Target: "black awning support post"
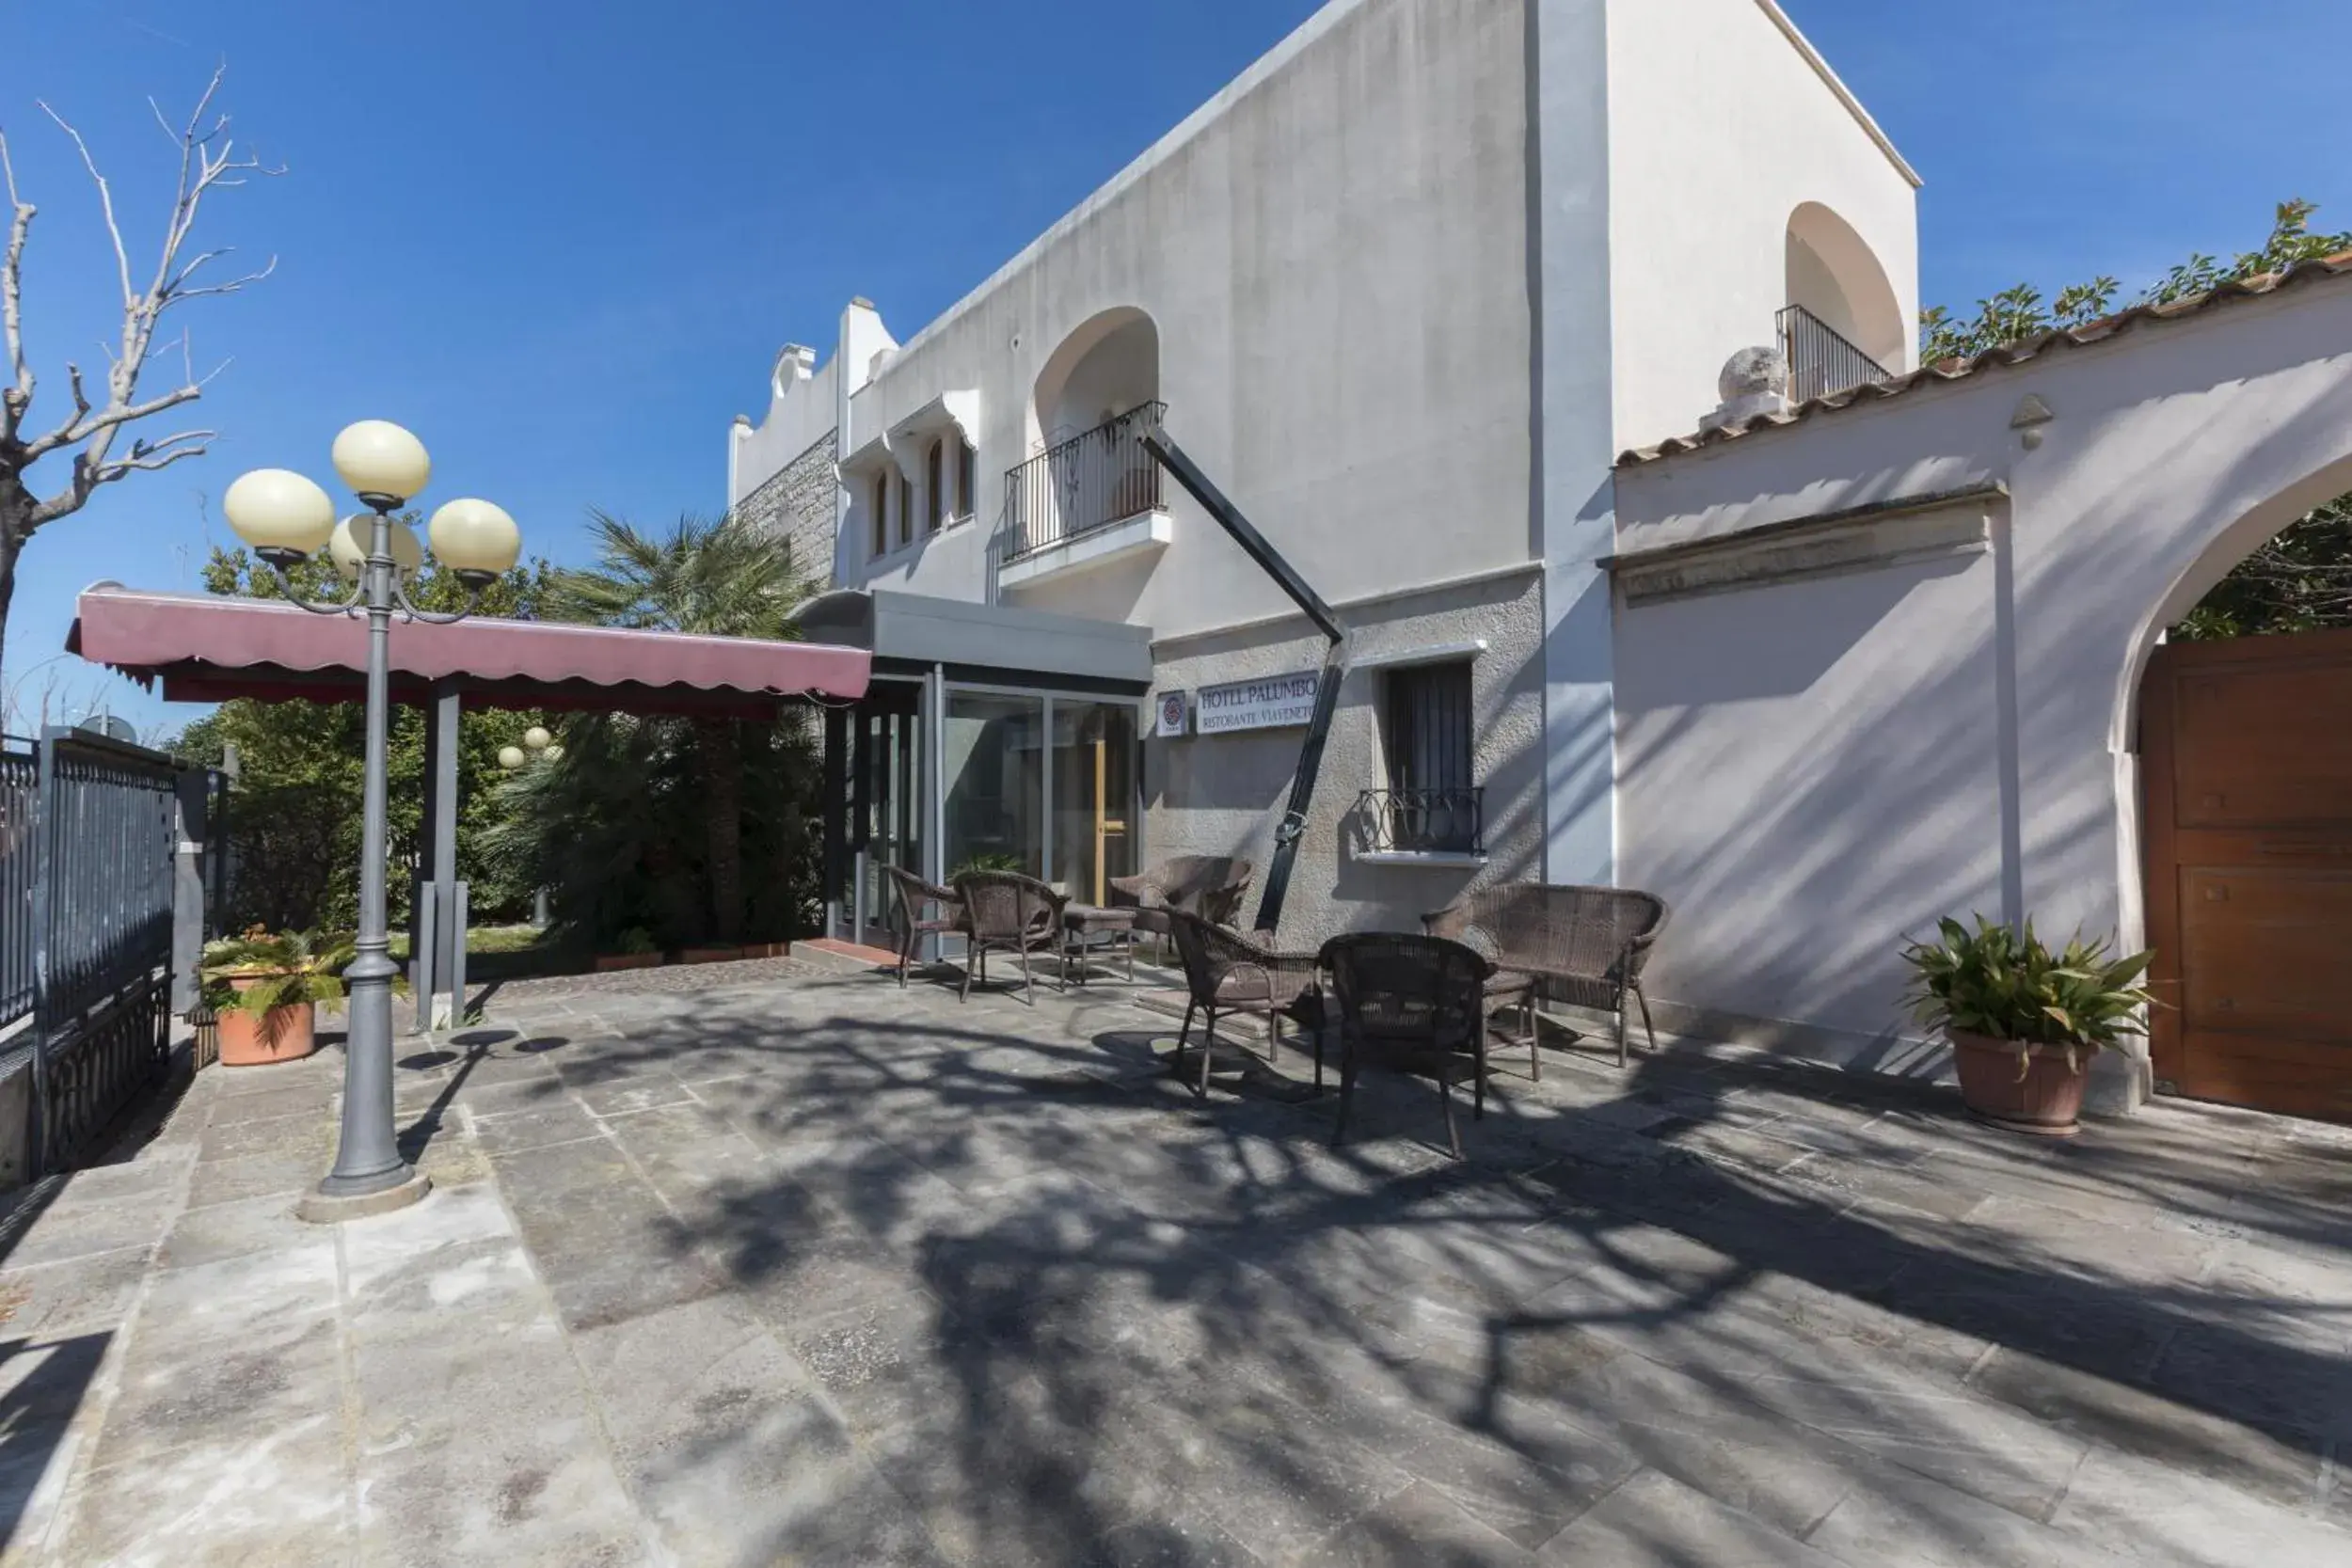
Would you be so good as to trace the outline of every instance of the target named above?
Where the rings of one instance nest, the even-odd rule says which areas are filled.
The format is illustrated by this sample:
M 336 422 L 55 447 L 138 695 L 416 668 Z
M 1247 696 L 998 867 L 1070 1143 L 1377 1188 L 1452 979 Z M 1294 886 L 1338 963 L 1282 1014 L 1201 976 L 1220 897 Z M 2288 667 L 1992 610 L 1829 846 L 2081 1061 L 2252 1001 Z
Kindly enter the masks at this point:
M 1277 930 L 1344 673 L 1342 652 L 1345 637 L 1334 612 L 1167 433 L 1163 424 L 1154 421 L 1140 432 L 1140 443 L 1326 635 L 1330 648 L 1318 682 L 1315 707 L 1302 744 L 1284 814 L 1276 830 L 1276 845 L 1263 885 L 1255 928 L 1270 933 Z

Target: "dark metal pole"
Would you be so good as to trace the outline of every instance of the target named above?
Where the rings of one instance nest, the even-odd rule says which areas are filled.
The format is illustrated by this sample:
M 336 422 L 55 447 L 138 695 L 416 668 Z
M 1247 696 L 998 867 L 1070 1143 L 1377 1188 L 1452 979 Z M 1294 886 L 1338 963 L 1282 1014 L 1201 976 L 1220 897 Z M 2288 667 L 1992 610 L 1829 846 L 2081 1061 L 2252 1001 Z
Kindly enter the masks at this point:
M 340 1140 L 334 1167 L 319 1185 L 317 1196 L 330 1201 L 363 1198 L 408 1185 L 416 1177 L 397 1148 L 392 1085 L 391 992 L 397 967 L 389 958 L 386 902 L 388 807 L 389 636 L 394 610 L 395 564 L 390 555 L 389 511 L 400 503 L 395 498 L 362 496 L 373 513 L 370 551 L 363 569 L 369 643 L 366 699 L 362 842 L 357 956 L 344 973 L 350 1018 Z M 316 1217 L 339 1217 L 351 1212 L 347 1203 L 320 1204 Z
M 1154 425 L 1144 430 L 1139 438 L 1146 449 L 1306 613 L 1334 644 L 1345 637 L 1331 608 L 1326 604 L 1161 427 Z
M 1300 752 L 1283 817 L 1277 826 L 1275 850 L 1268 865 L 1255 928 L 1269 932 L 1277 930 L 1333 717 L 1343 673 L 1344 634 L 1333 610 L 1155 421 L 1141 430 L 1141 444 L 1276 582 L 1326 635 L 1331 647 L 1319 679 L 1315 707 Z
M 461 694 L 453 682 L 444 682 L 435 687 L 428 720 L 429 813 L 425 823 L 437 932 L 432 966 L 437 990 L 451 996 L 447 1027 L 456 1027 L 462 1010 L 463 947 L 466 940 L 465 922 L 458 914 L 456 894 L 456 842 L 459 784 Z M 419 997 L 418 1004 L 426 1029 L 443 1026 L 443 1015 L 437 995 Z

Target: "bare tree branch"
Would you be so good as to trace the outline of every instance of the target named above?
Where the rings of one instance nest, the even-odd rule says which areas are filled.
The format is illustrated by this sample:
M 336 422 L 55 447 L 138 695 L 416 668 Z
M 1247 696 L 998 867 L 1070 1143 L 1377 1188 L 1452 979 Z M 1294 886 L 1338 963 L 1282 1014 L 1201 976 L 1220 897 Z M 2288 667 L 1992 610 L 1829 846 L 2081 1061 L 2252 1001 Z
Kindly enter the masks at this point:
M 191 289 L 175 285 L 167 290 L 160 298 L 156 312 L 159 317 L 164 310 L 187 300 L 235 293 L 251 284 L 264 280 L 274 273 L 278 259 L 274 255 L 262 269 L 222 282 Z
M 119 342 L 109 347 L 106 401 L 95 410 L 84 392 L 78 369 L 72 370 L 75 410 L 48 433 L 23 446 L 8 467 L 17 473 L 49 453 L 80 446 L 67 485 L 33 509 L 34 525 L 66 515 L 82 505 L 95 486 L 138 469 L 158 467 L 202 448 L 180 447 L 169 453 L 135 445 L 129 458 L 110 462 L 109 451 L 119 428 L 197 398 L 228 361 L 201 378 L 195 376 L 184 335 L 181 341 L 184 371 L 180 387 L 160 396 L 138 401 L 137 383 L 157 349 L 155 335 L 165 312 L 183 301 L 233 293 L 272 275 L 276 259 L 260 270 L 215 283 L 192 284 L 200 268 L 230 253 L 230 247 L 215 248 L 180 260 L 209 190 L 240 184 L 245 172 L 278 173 L 249 154 L 240 155 L 229 135 L 229 117 L 210 113 L 225 71 L 217 67 L 183 124 L 176 131 L 151 99 L 151 113 L 180 150 L 178 178 L 151 283 L 143 293 L 133 291 L 126 249 L 113 207 L 110 188 L 78 131 L 44 103 L 40 105 L 72 141 L 99 192 L 125 297 Z
M 136 302 L 133 291 L 127 253 L 112 204 L 110 184 L 98 167 L 81 134 L 44 102 L 37 99 L 36 105 L 72 140 L 87 171 L 98 189 L 103 212 L 118 264 L 119 278 L 126 315 L 132 312 Z
M 103 483 L 117 479 L 129 472 L 159 470 L 181 459 L 202 455 L 217 433 L 209 429 L 178 433 L 152 443 L 135 440 L 128 456 L 108 463 L 92 483 Z
M 85 402 L 80 416 L 26 445 L 27 457 L 36 459 L 60 448 L 79 443 L 94 436 L 108 436 L 118 427 L 199 398 L 203 382 L 190 382 L 162 396 L 131 406 L 113 403 L 92 413 Z M 203 379 L 207 382 L 219 372 L 217 369 Z
M 4 178 L 10 216 L 6 251 L 0 254 L 0 333 L 4 333 L 11 374 L 10 384 L 0 395 L 0 441 L 14 441 L 37 385 L 23 338 L 21 302 L 22 259 L 36 208 L 19 196 L 5 132 L 0 134 L 0 178 Z

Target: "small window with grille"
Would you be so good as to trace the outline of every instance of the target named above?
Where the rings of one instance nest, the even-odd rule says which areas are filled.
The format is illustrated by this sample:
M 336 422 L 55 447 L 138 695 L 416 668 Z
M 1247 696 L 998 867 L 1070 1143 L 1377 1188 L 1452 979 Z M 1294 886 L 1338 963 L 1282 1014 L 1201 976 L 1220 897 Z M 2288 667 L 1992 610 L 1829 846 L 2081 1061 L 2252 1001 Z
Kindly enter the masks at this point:
M 1389 788 L 1375 830 L 1393 849 L 1457 853 L 1483 853 L 1480 790 L 1474 785 L 1471 664 L 1462 660 L 1396 668 L 1386 673 L 1382 715 Z

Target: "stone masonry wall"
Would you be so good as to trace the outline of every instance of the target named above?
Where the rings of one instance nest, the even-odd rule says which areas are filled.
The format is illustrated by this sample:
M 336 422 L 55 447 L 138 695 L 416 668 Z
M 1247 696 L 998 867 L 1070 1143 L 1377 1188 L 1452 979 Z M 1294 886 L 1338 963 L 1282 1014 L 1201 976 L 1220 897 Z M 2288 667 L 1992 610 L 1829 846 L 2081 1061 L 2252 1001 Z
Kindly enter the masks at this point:
M 836 481 L 834 433 L 829 432 L 749 495 L 736 507 L 739 514 L 784 534 L 791 544 L 793 557 L 823 588 L 834 585 Z

